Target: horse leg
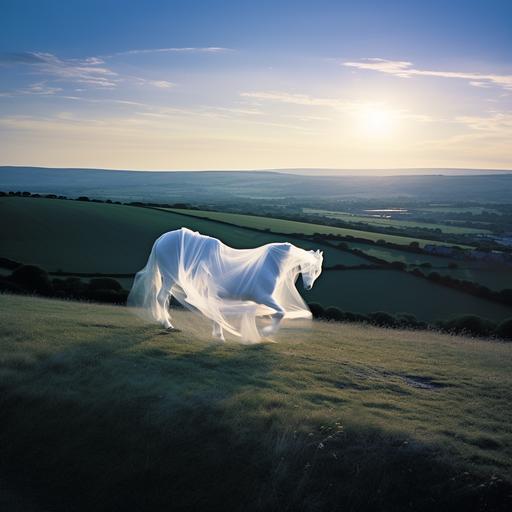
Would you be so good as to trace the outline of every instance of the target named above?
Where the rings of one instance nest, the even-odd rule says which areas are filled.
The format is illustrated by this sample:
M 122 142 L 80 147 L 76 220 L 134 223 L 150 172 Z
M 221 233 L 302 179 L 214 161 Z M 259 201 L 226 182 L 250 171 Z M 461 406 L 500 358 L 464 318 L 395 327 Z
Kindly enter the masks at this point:
M 214 338 L 220 341 L 225 341 L 223 330 L 221 326 L 221 325 L 214 321 L 213 324 L 213 329 L 212 334 L 213 338 Z
M 263 328 L 261 333 L 266 336 L 273 334 L 277 331 L 282 320 L 285 314 L 284 310 L 281 305 L 277 303 L 273 297 L 269 296 L 266 300 L 262 301 L 261 303 L 277 311 L 272 316 L 272 324 Z
M 163 314 L 163 324 L 164 328 L 169 329 L 175 329 L 171 322 L 171 317 L 169 313 L 168 306 L 171 296 L 171 291 L 173 283 L 170 279 L 166 277 L 162 277 L 162 286 L 158 294 L 157 299 L 158 304 Z

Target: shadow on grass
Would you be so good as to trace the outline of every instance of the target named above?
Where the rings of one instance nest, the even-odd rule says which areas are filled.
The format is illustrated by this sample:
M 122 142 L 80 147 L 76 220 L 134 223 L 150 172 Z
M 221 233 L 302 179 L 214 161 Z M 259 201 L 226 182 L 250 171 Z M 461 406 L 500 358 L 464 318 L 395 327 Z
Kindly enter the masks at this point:
M 9 485 L 31 498 L 41 511 L 189 511 L 193 510 L 224 511 L 286 511 L 353 510 L 358 511 L 507 510 L 511 488 L 495 478 L 483 483 L 445 462 L 433 448 L 362 425 L 315 425 L 300 412 L 292 416 L 272 390 L 272 369 L 284 361 L 265 344 L 252 347 L 206 346 L 189 347 L 176 339 L 172 351 L 157 347 L 144 347 L 144 335 L 132 343 L 121 344 L 108 334 L 98 343 L 83 345 L 47 357 L 19 370 L 12 382 L 4 378 L 0 398 L 0 470 Z

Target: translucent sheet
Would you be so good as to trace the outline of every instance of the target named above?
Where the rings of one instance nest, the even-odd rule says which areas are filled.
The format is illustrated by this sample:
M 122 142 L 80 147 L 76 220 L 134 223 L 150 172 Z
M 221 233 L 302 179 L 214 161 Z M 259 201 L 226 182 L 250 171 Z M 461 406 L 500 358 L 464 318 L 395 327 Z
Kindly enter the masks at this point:
M 214 331 L 222 333 L 222 329 L 248 342 L 259 342 L 262 333 L 271 334 L 276 331 L 282 318 L 311 318 L 311 313 L 294 285 L 300 272 L 305 286 L 310 288 L 321 271 L 323 257 L 320 251 L 306 251 L 288 243 L 275 243 L 252 249 L 235 250 L 217 239 L 194 232 L 185 228 L 163 234 L 154 244 L 146 266 L 136 276 L 128 300 L 128 305 L 139 309 L 146 317 L 159 322 L 166 327 L 171 327 L 171 319 L 167 304 L 171 293 L 184 307 L 201 313 L 216 324 Z M 272 315 L 272 325 L 263 330 L 258 320 L 268 315 Z

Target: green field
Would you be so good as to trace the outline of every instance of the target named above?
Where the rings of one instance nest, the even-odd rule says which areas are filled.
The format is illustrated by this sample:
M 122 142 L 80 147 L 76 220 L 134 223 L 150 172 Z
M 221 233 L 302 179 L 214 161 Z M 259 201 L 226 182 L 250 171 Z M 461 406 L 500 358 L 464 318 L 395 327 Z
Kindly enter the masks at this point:
M 2 242 L 0 256 L 24 263 L 36 264 L 49 271 L 61 270 L 71 272 L 134 273 L 144 266 L 154 241 L 164 232 L 184 227 L 221 239 L 227 244 L 237 248 L 250 248 L 272 242 L 289 241 L 306 249 L 318 249 L 320 245 L 301 240 L 252 231 L 243 228 L 227 226 L 217 222 L 151 209 L 99 203 L 42 199 L 2 197 L 0 201 L 0 238 Z M 325 265 L 341 263 L 350 266 L 367 262 L 361 258 L 327 246 L 321 247 L 324 251 Z
M 462 263 L 459 261 L 444 257 L 425 254 L 420 254 L 382 246 L 357 242 L 348 242 L 349 248 L 358 249 L 371 256 L 373 256 L 389 262 L 398 261 L 411 265 L 419 265 L 422 263 L 429 263 L 434 267 L 442 266 L 446 267 L 450 263 L 456 262 L 458 264 Z
M 455 278 L 479 283 L 493 290 L 499 291 L 503 289 L 512 289 L 512 270 L 510 267 L 502 268 L 496 266 L 493 268 L 469 268 L 447 269 L 437 270 L 440 274 L 449 275 Z
M 168 211 L 176 212 L 196 217 L 217 220 L 238 226 L 259 229 L 267 229 L 270 231 L 278 233 L 299 233 L 307 235 L 322 234 L 330 234 L 356 237 L 374 241 L 383 240 L 397 244 L 408 245 L 412 242 L 419 242 L 421 247 L 427 244 L 446 245 L 441 242 L 423 239 L 377 233 L 366 231 L 342 228 L 311 223 L 300 222 L 288 220 L 232 213 L 192 210 L 175 209 L 168 209 Z
M 304 208 L 303 212 L 307 214 L 313 214 L 318 216 L 332 219 L 336 219 L 347 222 L 358 223 L 372 225 L 379 227 L 410 228 L 437 229 L 446 234 L 468 235 L 483 234 L 488 234 L 492 232 L 486 229 L 482 229 L 461 227 L 437 223 L 430 223 L 410 220 L 392 219 L 374 217 L 341 212 Z
M 366 254 L 382 259 L 389 262 L 399 261 L 409 265 L 409 268 L 420 265 L 423 263 L 430 263 L 431 267 L 421 269 L 423 273 L 428 274 L 431 272 L 436 272 L 442 275 L 449 275 L 458 279 L 475 282 L 494 290 L 499 291 L 507 288 L 512 289 L 512 271 L 509 267 L 487 264 L 478 261 L 451 259 L 446 257 L 418 254 L 380 246 L 355 242 L 349 242 L 349 247 L 355 249 L 361 250 Z M 448 267 L 449 265 L 454 263 L 459 267 L 454 269 Z
M 432 206 L 426 207 L 417 208 L 416 211 L 430 212 L 435 213 L 468 213 L 474 215 L 480 215 L 484 213 L 491 213 L 501 215 L 501 212 L 492 208 L 475 206 L 463 206 L 459 207 L 453 206 Z
M 340 510 L 396 512 L 442 510 L 472 512 L 509 510 L 512 487 L 512 371 L 512 345 L 423 332 L 402 331 L 324 322 L 290 324 L 276 338 L 277 343 L 244 346 L 237 343 L 213 344 L 208 340 L 209 327 L 190 313 L 176 311 L 175 319 L 182 332 L 164 335 L 157 326 L 143 323 L 126 308 L 0 295 L 0 375 L 2 420 L 0 424 L 0 503 L 18 505 L 3 509 L 37 512 L 174 510 L 248 511 L 297 510 L 312 512 Z
M 512 317 L 512 308 L 445 287 L 400 271 L 399 270 L 349 270 L 325 272 L 320 276 L 312 290 L 308 292 L 304 291 L 303 295 L 308 302 L 318 302 L 325 306 L 335 306 L 345 311 L 364 313 L 383 311 L 394 314 L 399 313 L 409 313 L 424 321 L 445 320 L 459 315 L 472 314 L 499 321 Z

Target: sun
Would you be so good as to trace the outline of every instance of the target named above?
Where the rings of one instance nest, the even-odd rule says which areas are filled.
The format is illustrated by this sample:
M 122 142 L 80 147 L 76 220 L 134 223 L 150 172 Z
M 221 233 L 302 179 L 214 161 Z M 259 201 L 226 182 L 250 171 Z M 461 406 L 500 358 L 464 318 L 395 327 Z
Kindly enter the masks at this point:
M 358 114 L 358 120 L 359 130 L 362 136 L 370 138 L 384 138 L 392 134 L 396 126 L 396 117 L 394 112 L 387 110 L 370 106 L 369 106 L 362 109 Z

